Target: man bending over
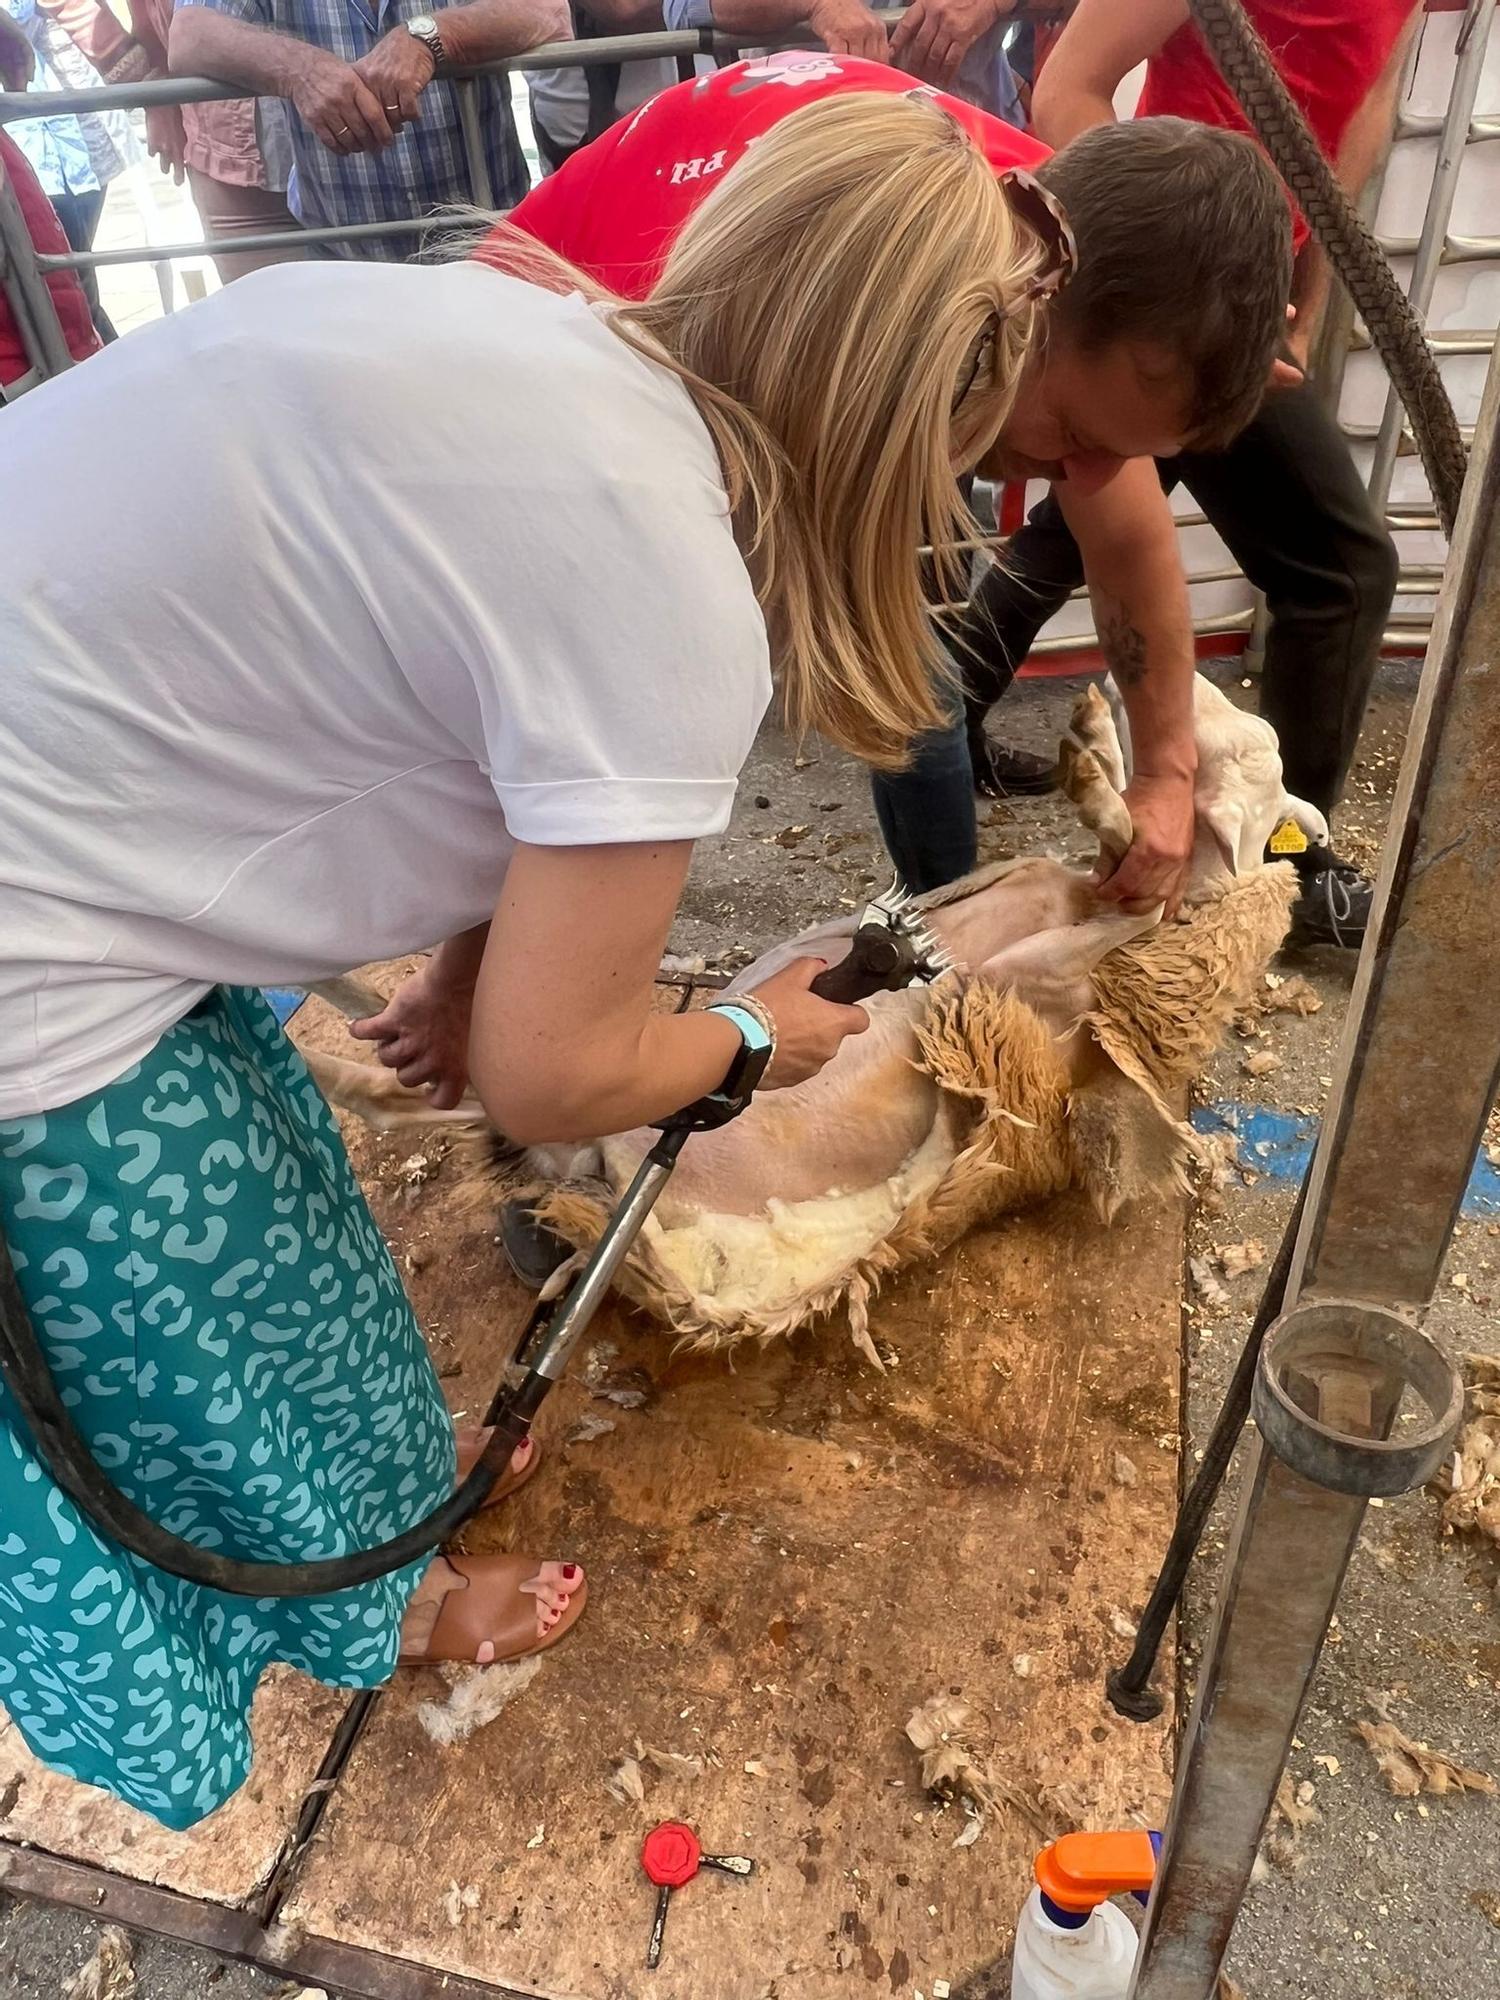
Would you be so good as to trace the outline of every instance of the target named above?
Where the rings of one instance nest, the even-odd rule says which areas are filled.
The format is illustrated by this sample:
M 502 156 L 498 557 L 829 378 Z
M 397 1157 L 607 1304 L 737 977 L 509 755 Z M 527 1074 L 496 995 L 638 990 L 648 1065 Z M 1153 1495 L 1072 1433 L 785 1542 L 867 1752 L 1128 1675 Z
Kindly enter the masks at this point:
M 1037 141 L 956 99 L 941 99 L 998 170 L 1032 168 L 1064 206 L 1078 243 L 1079 270 L 1054 304 L 1046 350 L 1028 372 L 987 474 L 1043 465 L 1062 481 L 1131 725 L 1136 770 L 1128 797 L 1137 840 L 1105 889 L 1128 909 L 1173 902 L 1191 851 L 1193 835 L 1192 633 L 1173 520 L 1151 458 L 1228 443 L 1258 408 L 1283 328 L 1290 273 L 1290 223 L 1281 188 L 1258 150 L 1242 137 L 1168 119 L 1097 131 L 1053 159 Z M 670 89 L 576 155 L 516 208 L 510 220 L 624 296 L 641 296 L 652 282 L 680 225 L 766 129 L 811 99 L 841 91 L 911 91 L 911 80 L 885 64 L 804 52 L 744 62 Z M 973 788 L 962 724 L 921 746 L 908 772 L 876 781 L 877 808 L 893 858 L 911 887 L 925 890 L 969 871 L 978 852 Z

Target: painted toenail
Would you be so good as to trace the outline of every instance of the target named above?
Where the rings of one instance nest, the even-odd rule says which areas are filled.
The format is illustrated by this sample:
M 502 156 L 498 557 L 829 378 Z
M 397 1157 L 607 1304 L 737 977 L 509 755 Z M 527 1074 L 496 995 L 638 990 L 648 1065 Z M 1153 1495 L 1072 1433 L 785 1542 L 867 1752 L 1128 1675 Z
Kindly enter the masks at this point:
M 579 1573 L 578 1566 L 572 1563 L 563 1565 L 562 1570 L 562 1575 L 566 1580 L 571 1581 L 575 1579 Z

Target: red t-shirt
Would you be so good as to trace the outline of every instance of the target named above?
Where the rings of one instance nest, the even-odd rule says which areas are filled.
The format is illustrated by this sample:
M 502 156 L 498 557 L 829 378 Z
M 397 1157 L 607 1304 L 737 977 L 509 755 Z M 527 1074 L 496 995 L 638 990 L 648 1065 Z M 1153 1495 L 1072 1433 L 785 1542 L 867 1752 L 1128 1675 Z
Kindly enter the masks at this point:
M 802 50 L 749 60 L 669 88 L 570 158 L 511 211 L 509 220 L 623 297 L 641 297 L 649 290 L 677 232 L 699 202 L 757 138 L 808 102 L 851 91 L 929 96 L 968 129 L 996 169 L 1032 167 L 1049 156 L 1049 149 L 1028 135 L 955 98 L 919 85 L 887 64 Z M 474 253 L 486 261 L 487 244 Z
M 1417 0 L 1246 0 L 1246 11 L 1268 49 L 1275 66 L 1330 161 L 1335 159 L 1352 117 L 1381 76 Z M 1174 115 L 1221 128 L 1251 131 L 1244 115 L 1192 22 L 1186 23 L 1151 58 L 1137 116 Z M 1294 209 L 1294 234 L 1299 248 L 1309 233 L 1305 219 Z
M 0 130 L 0 162 L 18 203 L 34 247 L 44 254 L 67 254 L 70 247 L 57 217 L 24 155 L 6 134 Z M 56 306 L 69 351 L 75 360 L 82 360 L 99 349 L 100 343 L 91 320 L 87 301 L 75 271 L 49 273 L 46 280 Z M 19 380 L 32 367 L 6 297 L 0 291 L 0 386 Z

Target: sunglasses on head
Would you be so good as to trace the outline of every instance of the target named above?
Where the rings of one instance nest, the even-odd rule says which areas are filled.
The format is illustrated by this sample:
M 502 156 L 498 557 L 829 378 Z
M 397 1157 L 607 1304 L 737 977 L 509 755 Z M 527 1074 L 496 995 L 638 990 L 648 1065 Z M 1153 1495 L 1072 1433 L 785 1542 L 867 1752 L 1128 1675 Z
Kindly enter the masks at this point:
M 1018 306 L 1053 297 L 1065 286 L 1077 267 L 1076 243 L 1061 204 L 1027 172 L 1012 168 L 998 177 L 1013 215 L 1037 237 L 1044 251 L 1042 264 L 1027 282 L 1017 301 Z M 969 394 L 994 347 L 998 325 L 993 321 L 979 335 L 952 407 L 955 411 Z
M 1062 205 L 1033 176 L 1021 169 L 1010 169 L 1000 176 L 1001 185 L 1014 216 L 1035 234 L 1044 249 L 1043 262 L 1021 294 L 1021 304 L 1057 294 L 1077 269 L 1076 242 Z

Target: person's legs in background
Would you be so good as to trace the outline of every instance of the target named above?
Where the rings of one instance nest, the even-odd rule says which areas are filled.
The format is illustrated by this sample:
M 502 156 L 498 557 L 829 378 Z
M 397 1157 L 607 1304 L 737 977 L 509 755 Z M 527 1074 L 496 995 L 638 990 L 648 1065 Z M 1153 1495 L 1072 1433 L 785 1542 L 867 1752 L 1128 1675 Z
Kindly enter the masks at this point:
M 1270 620 L 1259 707 L 1278 732 L 1288 791 L 1333 816 L 1351 767 L 1399 569 L 1394 545 L 1376 516 L 1335 419 L 1316 391 L 1308 387 L 1270 394 L 1253 423 L 1224 454 L 1183 456 L 1174 467 L 1251 581 L 1265 593 Z M 1294 918 L 1294 940 L 1360 945 L 1372 903 L 1370 884 L 1326 846 L 1292 856 L 1304 881 Z
M 874 806 L 881 833 L 899 879 L 910 892 L 922 893 L 956 880 L 973 870 L 977 860 L 977 821 L 973 777 L 963 713 L 955 692 L 951 724 L 917 740 L 905 769 L 872 774 Z
M 1053 495 L 1049 492 L 1008 544 L 1000 560 L 988 565 L 964 610 L 945 627 L 945 639 L 961 675 L 965 692 L 966 725 L 975 785 L 986 796 L 1042 795 L 1053 789 L 1053 762 L 992 742 L 985 728 L 988 711 L 1006 693 L 1041 629 L 1083 581 L 1082 558 Z
M 284 195 L 265 187 L 232 184 L 190 166 L 186 169 L 190 190 L 207 238 L 226 239 L 297 230 L 299 226 L 287 205 Z M 227 284 L 255 270 L 286 261 L 305 259 L 309 253 L 308 246 L 290 245 L 277 250 L 220 252 L 214 259 L 221 282 Z
M 105 192 L 97 188 L 87 193 L 54 195 L 51 200 L 71 249 L 78 253 L 90 250 L 104 208 Z M 101 340 L 107 343 L 117 339 L 116 330 L 101 305 L 96 272 L 92 267 L 79 270 L 78 275 L 89 304 L 91 318 Z
M 953 723 L 920 739 L 905 770 L 875 775 L 873 786 L 876 813 L 885 843 L 900 877 L 913 893 L 938 888 L 970 871 L 977 860 L 976 788 L 990 797 L 1051 791 L 1051 762 L 992 744 L 985 731 L 986 712 L 1007 691 L 1037 632 L 1082 578 L 1082 560 L 1050 494 L 1008 545 L 1003 564 L 991 564 L 965 606 L 938 628 L 961 679 L 961 700 L 955 695 Z

